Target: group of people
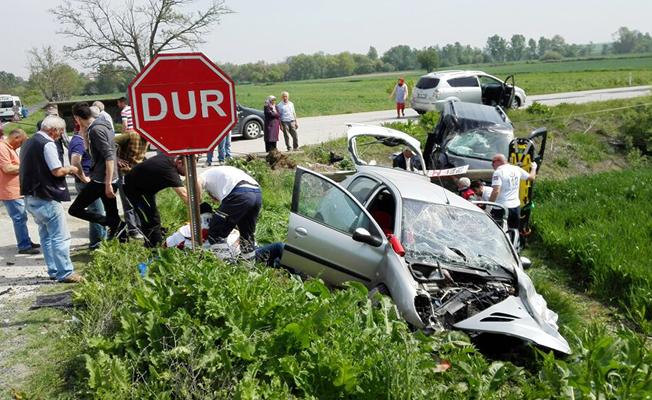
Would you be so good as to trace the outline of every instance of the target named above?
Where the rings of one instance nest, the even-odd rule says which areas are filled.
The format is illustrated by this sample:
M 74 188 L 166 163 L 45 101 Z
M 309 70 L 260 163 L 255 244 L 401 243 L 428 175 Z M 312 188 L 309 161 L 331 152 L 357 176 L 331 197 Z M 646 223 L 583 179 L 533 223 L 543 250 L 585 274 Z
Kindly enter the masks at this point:
M 279 132 L 282 131 L 287 151 L 298 150 L 299 146 L 297 131 L 298 127 L 296 112 L 293 102 L 289 100 L 289 93 L 285 91 L 281 93 L 281 101 L 277 104 L 275 96 L 271 95 L 266 98 L 264 105 L 264 135 L 265 151 L 269 152 L 277 149 L 277 143 L 279 140 Z
M 110 115 L 105 112 L 103 103 L 77 103 L 71 108 L 75 124 L 75 133 L 68 143 L 69 164 L 64 163 L 64 153 L 61 141 L 65 136 L 66 124 L 53 107 L 47 110 L 48 115 L 38 124 L 38 132 L 30 138 L 20 129 L 12 130 L 0 143 L 0 196 L 13 223 L 19 254 L 37 254 L 42 250 L 50 279 L 73 284 L 83 279 L 75 272 L 70 257 L 70 236 L 62 203 L 72 200 L 65 177 L 73 175 L 78 194 L 67 211 L 70 215 L 89 222 L 89 241 L 92 249 L 105 239 L 126 239 L 130 229 L 120 216 L 116 197 L 121 196 L 125 217 L 131 212 L 136 216 L 133 228 L 144 236 L 146 246 L 155 247 L 163 242 L 160 217 L 156 202 L 156 193 L 166 188 L 172 188 L 185 203 L 189 200 L 181 176 L 185 175 L 185 165 L 182 157 L 169 157 L 162 153 L 145 160 L 147 144 L 133 129 L 131 111 L 123 97 L 118 102 L 121 113 L 123 133 L 116 135 Z M 255 227 L 262 203 L 260 186 L 253 178 L 237 168 L 226 166 L 220 166 L 206 170 L 199 178 L 199 187 L 221 203 L 211 220 L 207 239 L 212 250 L 219 251 L 234 227 L 238 227 L 243 258 L 250 259 L 255 256 Z M 27 226 L 27 212 L 38 226 L 40 245 L 31 240 Z
M 522 168 L 515 165 L 509 164 L 505 156 L 499 153 L 492 157 L 492 168 L 494 169 L 491 186 L 486 186 L 483 181 L 479 180 L 471 182 L 468 177 L 463 177 L 457 180 L 457 186 L 459 195 L 468 200 L 473 201 L 475 200 L 492 202 L 504 206 L 507 210 L 507 224 L 509 229 L 520 229 L 520 213 L 521 211 L 519 193 L 520 183 L 523 180 L 534 181 L 536 178 L 537 164 L 532 162 L 531 172 L 527 172 Z M 498 220 L 502 219 L 504 210 L 499 208 L 493 207 L 491 211 L 492 216 Z

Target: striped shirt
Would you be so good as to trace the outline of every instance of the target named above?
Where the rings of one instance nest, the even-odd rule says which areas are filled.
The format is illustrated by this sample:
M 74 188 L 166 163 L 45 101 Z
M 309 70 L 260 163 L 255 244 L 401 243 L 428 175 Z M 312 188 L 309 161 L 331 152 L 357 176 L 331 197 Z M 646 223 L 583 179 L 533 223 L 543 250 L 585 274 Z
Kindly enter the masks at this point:
M 123 125 L 123 131 L 132 130 L 133 130 L 133 121 L 132 110 L 130 106 L 126 105 L 121 111 L 121 117 Z

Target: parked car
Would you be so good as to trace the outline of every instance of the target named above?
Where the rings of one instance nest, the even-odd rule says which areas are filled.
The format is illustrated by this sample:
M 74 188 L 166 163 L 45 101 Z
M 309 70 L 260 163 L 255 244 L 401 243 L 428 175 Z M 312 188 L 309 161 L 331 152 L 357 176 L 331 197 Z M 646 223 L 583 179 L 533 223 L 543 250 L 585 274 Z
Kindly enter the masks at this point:
M 232 135 L 240 135 L 245 139 L 255 139 L 263 135 L 264 114 L 263 111 L 244 106 L 238 103 L 236 105 L 238 120 L 232 131 Z
M 570 353 L 568 342 L 558 333 L 557 315 L 547 307 L 545 300 L 537 292 L 523 268 L 530 261 L 519 257 L 504 231 L 480 208 L 430 181 L 424 170 L 412 172 L 380 165 L 374 158 L 381 153 L 369 150 L 373 144 L 393 150 L 407 148 L 420 157 L 419 142 L 404 133 L 381 127 L 355 125 L 348 130 L 349 149 L 357 170 L 339 184 L 318 173 L 299 167 L 296 173 L 287 238 L 281 264 L 322 279 L 329 284 L 338 286 L 348 281 L 358 281 L 367 286 L 372 294 L 379 292 L 390 296 L 401 315 L 413 327 L 426 330 L 460 329 L 475 337 L 487 334 L 507 335 L 564 353 Z
M 514 85 L 513 74 L 503 81 L 493 76 L 480 71 L 450 70 L 446 71 L 432 72 L 421 77 L 414 88 L 411 100 L 412 108 L 420 114 L 434 110 L 441 111 L 447 101 L 451 100 L 490 105 L 499 105 L 505 108 L 517 108 L 525 104 L 526 96 L 524 90 Z
M 491 169 L 491 158 L 497 153 L 503 153 L 507 158 L 509 144 L 514 139 L 514 130 L 511 121 L 500 106 L 491 106 L 462 102 L 449 101 L 444 104 L 439 121 L 433 131 L 428 135 L 424 149 L 426 164 L 427 169 L 442 169 L 469 165 L 469 170 L 482 169 Z
M 16 96 L 0 94 L 0 122 L 4 120 L 12 120 L 16 118 L 21 118 L 21 112 L 22 104 L 20 98 Z

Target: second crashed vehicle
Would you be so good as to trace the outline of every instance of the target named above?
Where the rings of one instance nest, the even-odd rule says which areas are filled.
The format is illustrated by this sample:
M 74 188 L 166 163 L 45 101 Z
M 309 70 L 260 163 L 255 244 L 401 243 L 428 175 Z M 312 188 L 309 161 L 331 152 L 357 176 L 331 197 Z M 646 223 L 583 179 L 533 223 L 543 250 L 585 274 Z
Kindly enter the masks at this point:
M 424 170 L 412 172 L 384 167 L 378 152 L 368 151 L 373 145 L 401 150 L 407 148 L 420 157 L 419 142 L 403 133 L 386 128 L 369 126 L 352 126 L 348 132 L 349 146 L 357 171 L 339 184 L 325 176 L 303 168 L 297 168 L 290 215 L 287 241 L 281 263 L 335 285 L 354 280 L 363 283 L 371 290 L 389 295 L 404 319 L 414 327 L 427 330 L 460 329 L 472 335 L 497 334 L 510 336 L 563 353 L 571 353 L 568 344 L 558 331 L 556 314 L 549 309 L 524 271 L 521 260 L 505 233 L 493 220 L 478 207 L 441 187 L 431 183 Z

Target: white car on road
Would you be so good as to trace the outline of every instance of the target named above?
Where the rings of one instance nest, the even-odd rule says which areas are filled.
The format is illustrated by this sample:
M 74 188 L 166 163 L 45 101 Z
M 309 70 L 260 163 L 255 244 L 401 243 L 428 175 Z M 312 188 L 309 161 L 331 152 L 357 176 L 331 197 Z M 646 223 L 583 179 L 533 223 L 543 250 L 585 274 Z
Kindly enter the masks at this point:
M 412 108 L 420 114 L 434 110 L 441 111 L 445 102 L 452 100 L 489 105 L 499 105 L 504 108 L 517 108 L 525 104 L 526 96 L 524 90 L 514 85 L 513 74 L 503 81 L 495 77 L 480 71 L 449 70 L 449 71 L 432 72 L 421 77 L 417 83 L 412 96 L 411 102 Z

